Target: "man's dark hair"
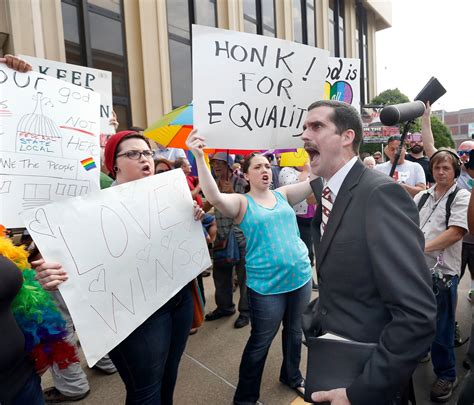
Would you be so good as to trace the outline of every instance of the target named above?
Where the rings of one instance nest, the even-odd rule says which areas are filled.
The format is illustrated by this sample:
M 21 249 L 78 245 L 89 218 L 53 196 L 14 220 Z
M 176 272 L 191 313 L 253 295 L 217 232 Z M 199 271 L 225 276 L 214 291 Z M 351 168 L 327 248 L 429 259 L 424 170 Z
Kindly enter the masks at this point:
M 401 143 L 401 136 L 397 135 L 393 135 L 388 138 L 387 145 L 394 141 L 400 141 Z
M 308 107 L 308 111 L 320 107 L 330 107 L 333 112 L 331 118 L 331 120 L 337 128 L 338 134 L 342 134 L 346 130 L 350 129 L 354 131 L 355 137 L 352 144 L 352 148 L 355 154 L 358 155 L 360 146 L 363 140 L 363 133 L 361 116 L 360 115 L 356 108 L 347 103 L 334 100 L 320 100 L 313 103 Z

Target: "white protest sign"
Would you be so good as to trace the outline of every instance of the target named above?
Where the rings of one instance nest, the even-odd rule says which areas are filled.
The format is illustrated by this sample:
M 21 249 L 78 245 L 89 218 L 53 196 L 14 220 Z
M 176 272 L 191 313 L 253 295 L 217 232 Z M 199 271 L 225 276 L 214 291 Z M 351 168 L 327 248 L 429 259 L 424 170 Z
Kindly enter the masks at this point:
M 194 125 L 201 130 L 206 139 L 206 143 L 209 148 L 257 149 L 268 149 L 301 147 L 302 143 L 299 137 L 308 106 L 321 97 L 328 65 L 329 52 L 324 50 L 288 41 L 263 36 L 193 25 L 193 91 Z
M 28 62 L 33 66 L 33 70 L 40 73 L 63 80 L 68 82 L 94 91 L 100 94 L 100 132 L 103 134 L 115 134 L 115 128 L 108 123 L 112 117 L 113 105 L 112 82 L 112 72 L 54 61 L 23 55 L 19 56 Z
M 360 112 L 360 59 L 330 57 L 327 71 L 326 80 L 324 87 L 324 100 L 336 100 L 345 102 L 352 105 Z
M 1 64 L 0 69 L 0 223 L 7 227 L 24 227 L 18 212 L 39 207 L 54 201 L 85 194 L 99 190 L 100 160 L 99 133 L 99 95 L 89 90 L 35 72 L 19 73 Z
M 25 224 L 46 260 L 61 263 L 69 275 L 69 280 L 60 286 L 60 290 L 70 312 L 89 366 L 94 364 L 123 340 L 181 289 L 211 264 L 201 222 L 194 220 L 192 199 L 183 171 L 179 169 L 113 187 L 85 197 L 79 197 L 52 204 L 24 214 Z

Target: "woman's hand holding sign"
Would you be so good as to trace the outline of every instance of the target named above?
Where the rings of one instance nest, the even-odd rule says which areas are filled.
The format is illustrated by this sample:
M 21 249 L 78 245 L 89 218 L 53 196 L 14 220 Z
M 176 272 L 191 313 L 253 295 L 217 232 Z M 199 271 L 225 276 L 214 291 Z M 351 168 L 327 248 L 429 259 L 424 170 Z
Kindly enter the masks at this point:
M 196 158 L 205 156 L 204 155 L 203 149 L 205 146 L 205 138 L 199 135 L 197 129 L 194 129 L 189 135 L 186 141 L 186 145 Z

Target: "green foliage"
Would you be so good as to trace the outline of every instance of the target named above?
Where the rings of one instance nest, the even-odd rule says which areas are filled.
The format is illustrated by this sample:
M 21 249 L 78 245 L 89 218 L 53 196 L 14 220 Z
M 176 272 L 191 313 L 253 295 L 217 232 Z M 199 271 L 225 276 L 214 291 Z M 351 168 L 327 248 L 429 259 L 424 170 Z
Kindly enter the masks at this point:
M 438 117 L 431 115 L 431 126 L 435 142 L 435 148 L 446 147 L 454 148 L 455 144 L 452 138 L 449 127 L 442 122 Z M 400 92 L 398 88 L 393 89 L 387 89 L 371 100 L 371 104 L 378 105 L 388 105 L 404 103 L 412 101 L 407 96 Z M 367 152 L 372 154 L 376 151 L 381 151 L 381 144 L 362 144 L 359 152 Z M 417 118 L 410 128 L 410 132 L 421 132 L 421 118 Z M 401 134 L 403 130 L 403 127 L 399 129 Z
M 452 138 L 450 129 L 437 117 L 432 115 L 431 118 L 431 126 L 434 138 L 436 148 L 445 147 L 449 147 L 454 148 L 455 144 Z
M 402 93 L 398 88 L 393 89 L 387 89 L 371 100 L 371 104 L 380 105 L 388 105 L 404 103 L 410 101 L 408 97 Z

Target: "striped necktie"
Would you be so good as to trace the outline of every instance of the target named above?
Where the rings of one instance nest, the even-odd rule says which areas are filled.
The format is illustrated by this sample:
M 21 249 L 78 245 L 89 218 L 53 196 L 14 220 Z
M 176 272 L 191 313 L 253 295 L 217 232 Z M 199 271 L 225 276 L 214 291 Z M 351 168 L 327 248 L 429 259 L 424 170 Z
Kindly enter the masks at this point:
M 326 186 L 323 190 L 322 197 L 322 213 L 321 234 L 321 238 L 327 226 L 328 221 L 333 205 L 330 188 Z

